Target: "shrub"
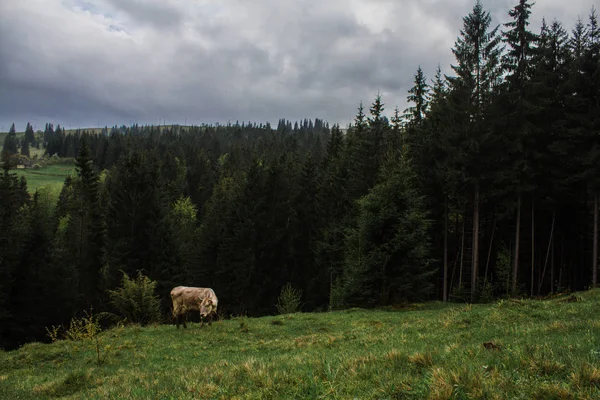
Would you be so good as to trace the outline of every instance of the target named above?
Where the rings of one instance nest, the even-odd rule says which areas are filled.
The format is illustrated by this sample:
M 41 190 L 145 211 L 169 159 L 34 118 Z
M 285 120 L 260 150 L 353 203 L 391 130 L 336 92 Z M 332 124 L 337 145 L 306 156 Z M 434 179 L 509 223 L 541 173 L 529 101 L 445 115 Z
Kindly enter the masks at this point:
M 46 326 L 47 335 L 53 343 L 59 340 L 59 335 L 62 329 L 64 331 L 64 337 L 66 340 L 77 341 L 90 341 L 92 347 L 95 351 L 97 356 L 97 363 L 99 364 L 103 362 L 103 358 L 101 355 L 101 343 L 100 334 L 102 330 L 97 316 L 93 314 L 93 312 L 90 308 L 90 312 L 84 311 L 85 316 L 80 318 L 73 317 L 70 322 L 69 328 L 64 330 L 63 326 L 52 326 L 50 329 Z M 111 346 L 105 346 L 106 351 Z M 106 353 L 104 355 L 106 358 Z
M 108 290 L 112 305 L 114 306 L 118 314 L 131 323 L 138 323 L 142 325 L 160 321 L 160 300 L 154 293 L 157 283 L 138 271 L 138 275 L 135 279 L 131 279 L 124 271 L 121 286 L 115 290 Z
M 297 312 L 300 310 L 302 291 L 298 289 L 292 288 L 291 284 L 288 282 L 282 289 L 276 305 L 277 309 L 280 314 L 285 314 Z

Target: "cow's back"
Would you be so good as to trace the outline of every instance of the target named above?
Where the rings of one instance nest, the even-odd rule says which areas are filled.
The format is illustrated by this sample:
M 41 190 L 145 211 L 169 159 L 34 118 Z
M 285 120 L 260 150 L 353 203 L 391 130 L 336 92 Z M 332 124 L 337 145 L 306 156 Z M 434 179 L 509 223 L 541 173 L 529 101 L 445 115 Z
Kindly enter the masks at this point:
M 177 286 L 170 291 L 174 309 L 177 310 L 183 307 L 188 310 L 199 310 L 199 305 L 203 299 L 210 298 L 216 306 L 217 299 L 214 291 L 210 288 L 189 287 L 183 286 Z

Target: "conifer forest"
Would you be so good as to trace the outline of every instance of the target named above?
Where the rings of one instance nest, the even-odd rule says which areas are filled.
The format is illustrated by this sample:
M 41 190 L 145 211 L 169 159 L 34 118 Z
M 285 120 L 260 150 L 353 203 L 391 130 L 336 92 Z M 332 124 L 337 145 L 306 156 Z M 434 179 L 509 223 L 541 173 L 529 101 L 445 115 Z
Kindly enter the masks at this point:
M 543 21 L 541 29 L 531 30 L 529 20 L 536 7 L 528 0 L 519 0 L 497 27 L 479 0 L 465 17 L 451 49 L 455 62 L 427 77 L 417 64 L 406 110 L 389 107 L 385 97 L 377 95 L 364 104 L 357 99 L 353 122 L 346 127 L 317 118 L 293 121 L 283 118 L 276 124 L 249 122 L 193 126 L 138 125 L 72 130 L 50 123 L 37 136 L 30 124 L 23 136 L 12 127 L 3 144 L 3 169 L 0 175 L 0 347 L 13 348 L 33 340 L 46 341 L 46 327 L 65 323 L 86 310 L 114 312 L 108 291 L 120 287 L 124 274 L 132 278 L 140 273 L 155 281 L 165 323 L 170 323 L 170 290 L 176 285 L 212 287 L 218 296 L 220 313 L 226 318 L 232 315 L 262 316 L 276 313 L 276 300 L 287 283 L 302 292 L 302 312 L 317 312 L 354 307 L 396 307 L 419 301 L 486 302 L 505 297 L 542 296 L 558 292 L 582 290 L 598 285 L 598 219 L 600 196 L 600 32 L 596 10 L 581 10 L 583 17 L 573 26 L 565 26 L 557 19 Z M 37 146 L 48 157 L 73 158 L 76 173 L 66 178 L 59 194 L 53 197 L 44 187 L 31 194 L 27 180 L 16 175 L 14 161 Z

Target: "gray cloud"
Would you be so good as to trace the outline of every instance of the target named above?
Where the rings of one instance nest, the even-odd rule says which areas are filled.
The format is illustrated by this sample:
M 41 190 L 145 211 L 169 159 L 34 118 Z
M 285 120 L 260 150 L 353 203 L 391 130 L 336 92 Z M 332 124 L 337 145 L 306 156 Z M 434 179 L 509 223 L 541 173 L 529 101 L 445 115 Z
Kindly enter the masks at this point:
M 471 11 L 475 0 L 306 0 L 290 2 L 277 0 L 226 0 L 219 2 L 199 0 L 20 0 L 0 2 L 0 124 L 7 128 L 13 120 L 22 130 L 28 120 L 42 127 L 45 121 L 75 126 L 91 126 L 129 122 L 156 123 L 163 119 L 171 123 L 210 123 L 231 120 L 274 121 L 281 117 L 293 119 L 316 117 L 345 124 L 352 119 L 359 101 L 369 104 L 380 91 L 389 116 L 397 104 L 402 109 L 416 69 L 420 65 L 430 80 L 439 62 L 444 73 L 451 73 L 450 66 L 454 61 L 450 50 L 462 26 L 462 18 Z M 568 6 L 557 0 L 538 0 L 533 8 L 532 29 L 538 30 L 542 16 L 551 21 L 556 16 L 569 32 L 579 14 L 585 21 L 595 0 L 572 0 Z M 483 2 L 496 24 L 508 21 L 507 13 L 517 0 L 488 0 Z
M 121 12 L 127 15 L 133 22 L 160 28 L 179 28 L 184 18 L 183 10 L 168 2 L 149 0 L 104 0 L 108 10 L 112 10 L 117 13 Z

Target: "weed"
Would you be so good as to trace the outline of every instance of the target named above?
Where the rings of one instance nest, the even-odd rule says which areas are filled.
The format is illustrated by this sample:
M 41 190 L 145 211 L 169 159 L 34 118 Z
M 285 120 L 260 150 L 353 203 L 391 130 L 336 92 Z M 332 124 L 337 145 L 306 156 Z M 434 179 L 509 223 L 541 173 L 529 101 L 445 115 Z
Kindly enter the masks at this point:
M 53 326 L 49 329 L 48 327 L 45 327 L 47 334 L 47 335 L 51 340 L 52 344 L 53 343 L 60 339 L 58 339 L 60 331 L 60 330 L 64 328 L 61 326 L 57 326 L 51 325 Z
M 67 339 L 74 341 L 83 341 L 90 340 L 93 344 L 97 357 L 97 363 L 100 364 L 103 360 L 101 356 L 101 341 L 99 336 L 102 330 L 98 320 L 98 317 L 94 315 L 90 308 L 90 312 L 85 311 L 85 316 L 78 319 L 74 317 L 71 319 L 69 328 L 65 332 Z

